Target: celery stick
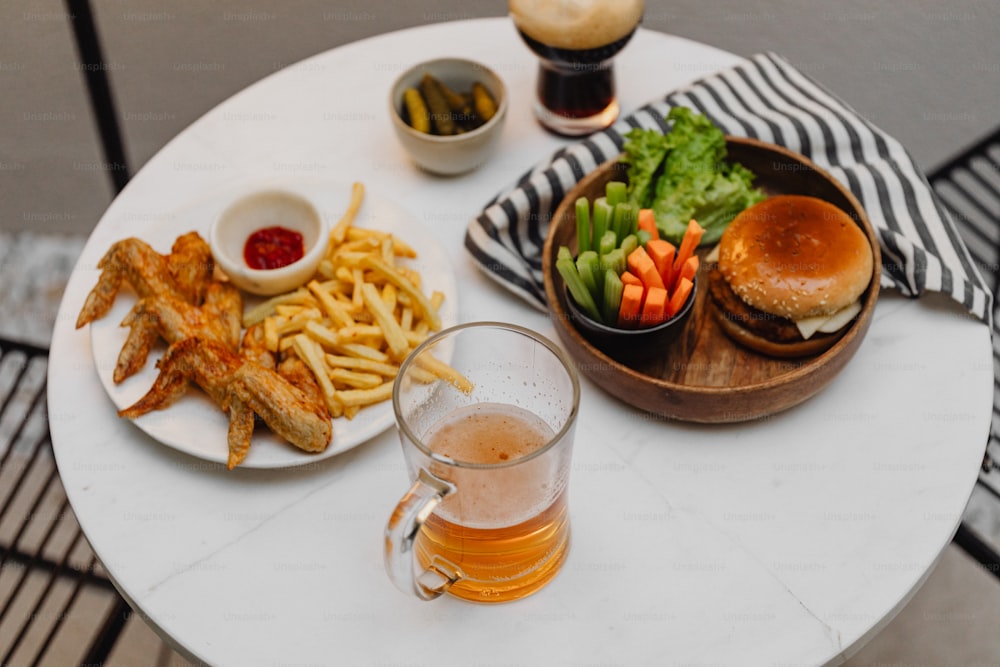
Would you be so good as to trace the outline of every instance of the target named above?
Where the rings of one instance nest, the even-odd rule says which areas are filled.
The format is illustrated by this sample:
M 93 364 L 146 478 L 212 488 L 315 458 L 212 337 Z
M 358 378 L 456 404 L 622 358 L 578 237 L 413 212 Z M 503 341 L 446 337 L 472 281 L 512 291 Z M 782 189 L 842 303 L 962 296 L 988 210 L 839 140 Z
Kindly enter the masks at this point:
M 584 252 L 592 248 L 590 221 L 590 204 L 586 197 L 581 197 L 576 200 L 576 211 L 577 233 L 578 253 Z
M 557 252 L 557 260 L 567 259 L 573 262 L 573 257 L 571 252 L 567 246 L 560 246 Z
M 638 230 L 638 219 L 639 209 L 634 203 L 628 202 L 621 205 L 626 208 L 625 209 L 624 217 L 626 230 L 625 235 L 630 234 L 635 234 Z
M 639 244 L 638 237 L 634 234 L 629 234 L 623 238 L 619 246 L 622 250 L 626 258 L 627 258 L 630 253 L 637 248 Z
M 623 238 L 626 234 L 623 220 L 625 212 L 624 206 L 623 204 L 619 204 L 613 207 L 611 221 L 608 228 L 614 230 L 618 238 Z
M 606 184 L 605 191 L 606 199 L 612 207 L 627 200 L 627 187 L 625 183 L 620 181 L 610 181 Z
M 598 245 L 598 253 L 602 256 L 615 249 L 618 244 L 618 238 L 615 232 L 611 230 L 608 230 L 600 237 Z
M 583 282 L 589 290 L 595 301 L 599 305 L 603 286 L 603 274 L 600 270 L 599 258 L 597 252 L 591 250 L 581 252 L 576 261 L 577 270 Z
M 613 220 L 610 228 L 614 229 L 620 238 L 636 232 L 638 228 L 638 210 L 630 203 L 624 202 L 616 205 L 613 210 L 612 217 Z
M 616 324 L 624 286 L 619 276 L 612 270 L 605 271 L 602 309 L 605 323 L 612 326 Z
M 605 232 L 608 228 L 611 221 L 612 207 L 608 205 L 607 201 L 604 197 L 596 198 L 593 204 L 592 249 L 596 249 L 595 247 Z
M 620 276 L 626 269 L 627 265 L 625 255 L 621 248 L 617 248 L 600 257 L 601 269 L 605 271 L 610 270 L 614 271 L 616 275 Z
M 645 229 L 641 229 L 637 230 L 636 235 L 639 245 L 645 246 L 648 241 L 652 238 L 651 234 Z
M 596 321 L 601 321 L 601 316 L 591 294 L 582 281 L 573 260 L 559 259 L 556 263 L 556 269 L 563 278 L 573 300 L 586 315 Z

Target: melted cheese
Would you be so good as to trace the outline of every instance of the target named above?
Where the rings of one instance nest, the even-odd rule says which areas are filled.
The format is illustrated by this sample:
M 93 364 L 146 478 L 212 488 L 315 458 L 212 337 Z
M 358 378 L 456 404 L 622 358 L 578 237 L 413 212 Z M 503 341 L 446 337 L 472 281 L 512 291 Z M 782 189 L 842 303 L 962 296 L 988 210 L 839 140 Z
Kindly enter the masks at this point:
M 833 333 L 845 326 L 861 312 L 861 304 L 859 299 L 846 307 L 830 315 L 817 316 L 800 320 L 795 322 L 803 338 L 807 340 L 817 332 L 828 333 Z

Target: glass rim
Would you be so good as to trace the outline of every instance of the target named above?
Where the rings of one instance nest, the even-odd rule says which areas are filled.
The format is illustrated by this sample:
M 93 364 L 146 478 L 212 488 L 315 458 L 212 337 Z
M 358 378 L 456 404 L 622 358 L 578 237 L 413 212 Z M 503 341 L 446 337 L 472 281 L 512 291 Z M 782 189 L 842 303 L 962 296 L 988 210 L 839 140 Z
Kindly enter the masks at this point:
M 422 453 L 433 461 L 450 467 L 469 469 L 495 469 L 512 467 L 534 459 L 544 454 L 563 441 L 575 424 L 579 409 L 581 389 L 577 370 L 570 357 L 549 338 L 538 332 L 519 325 L 497 321 L 476 321 L 455 325 L 437 332 L 422 342 L 408 355 L 399 368 L 392 392 L 392 405 L 397 426 L 408 441 Z M 423 438 L 414 433 L 401 413 L 399 396 L 401 384 L 400 380 L 419 354 L 443 339 L 465 330 L 474 328 L 504 330 L 522 335 L 540 344 L 547 349 L 559 360 L 570 379 L 573 393 L 571 407 L 560 428 L 545 444 L 528 454 L 511 460 L 498 463 L 476 463 L 458 460 L 443 456 L 433 451 L 424 443 Z

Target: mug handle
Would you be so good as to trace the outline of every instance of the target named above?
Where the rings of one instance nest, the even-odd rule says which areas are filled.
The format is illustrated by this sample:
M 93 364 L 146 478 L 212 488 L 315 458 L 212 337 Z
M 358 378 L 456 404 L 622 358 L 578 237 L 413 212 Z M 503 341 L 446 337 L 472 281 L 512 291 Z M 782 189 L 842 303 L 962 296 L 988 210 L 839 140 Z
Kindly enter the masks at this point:
M 417 565 L 413 551 L 416 537 L 425 522 L 446 496 L 456 490 L 453 485 L 437 478 L 424 470 L 420 470 L 417 479 L 396 506 L 386 526 L 384 560 L 387 573 L 395 585 L 405 593 L 412 593 L 422 600 L 433 600 L 442 594 L 461 577 L 461 572 L 449 569 L 445 563 L 436 562 L 417 575 Z

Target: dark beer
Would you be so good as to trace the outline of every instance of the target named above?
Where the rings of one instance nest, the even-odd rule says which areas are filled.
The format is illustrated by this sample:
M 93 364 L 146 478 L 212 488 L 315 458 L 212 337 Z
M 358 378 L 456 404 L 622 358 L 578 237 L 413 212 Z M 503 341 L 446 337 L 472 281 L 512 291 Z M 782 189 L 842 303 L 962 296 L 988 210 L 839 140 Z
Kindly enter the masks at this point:
M 612 59 L 630 40 L 641 18 L 643 7 L 643 0 L 623 0 L 613 3 L 596 0 L 589 2 L 561 0 L 510 0 L 511 15 L 522 39 L 540 59 L 535 110 L 539 121 L 547 128 L 557 133 L 573 135 L 586 134 L 610 125 L 618 115 Z
M 631 38 L 633 33 L 604 46 L 583 50 L 566 49 L 548 46 L 519 31 L 523 41 L 543 60 L 537 83 L 537 94 L 540 103 L 554 114 L 571 118 L 586 118 L 599 115 L 615 102 L 614 72 L 611 60 Z

